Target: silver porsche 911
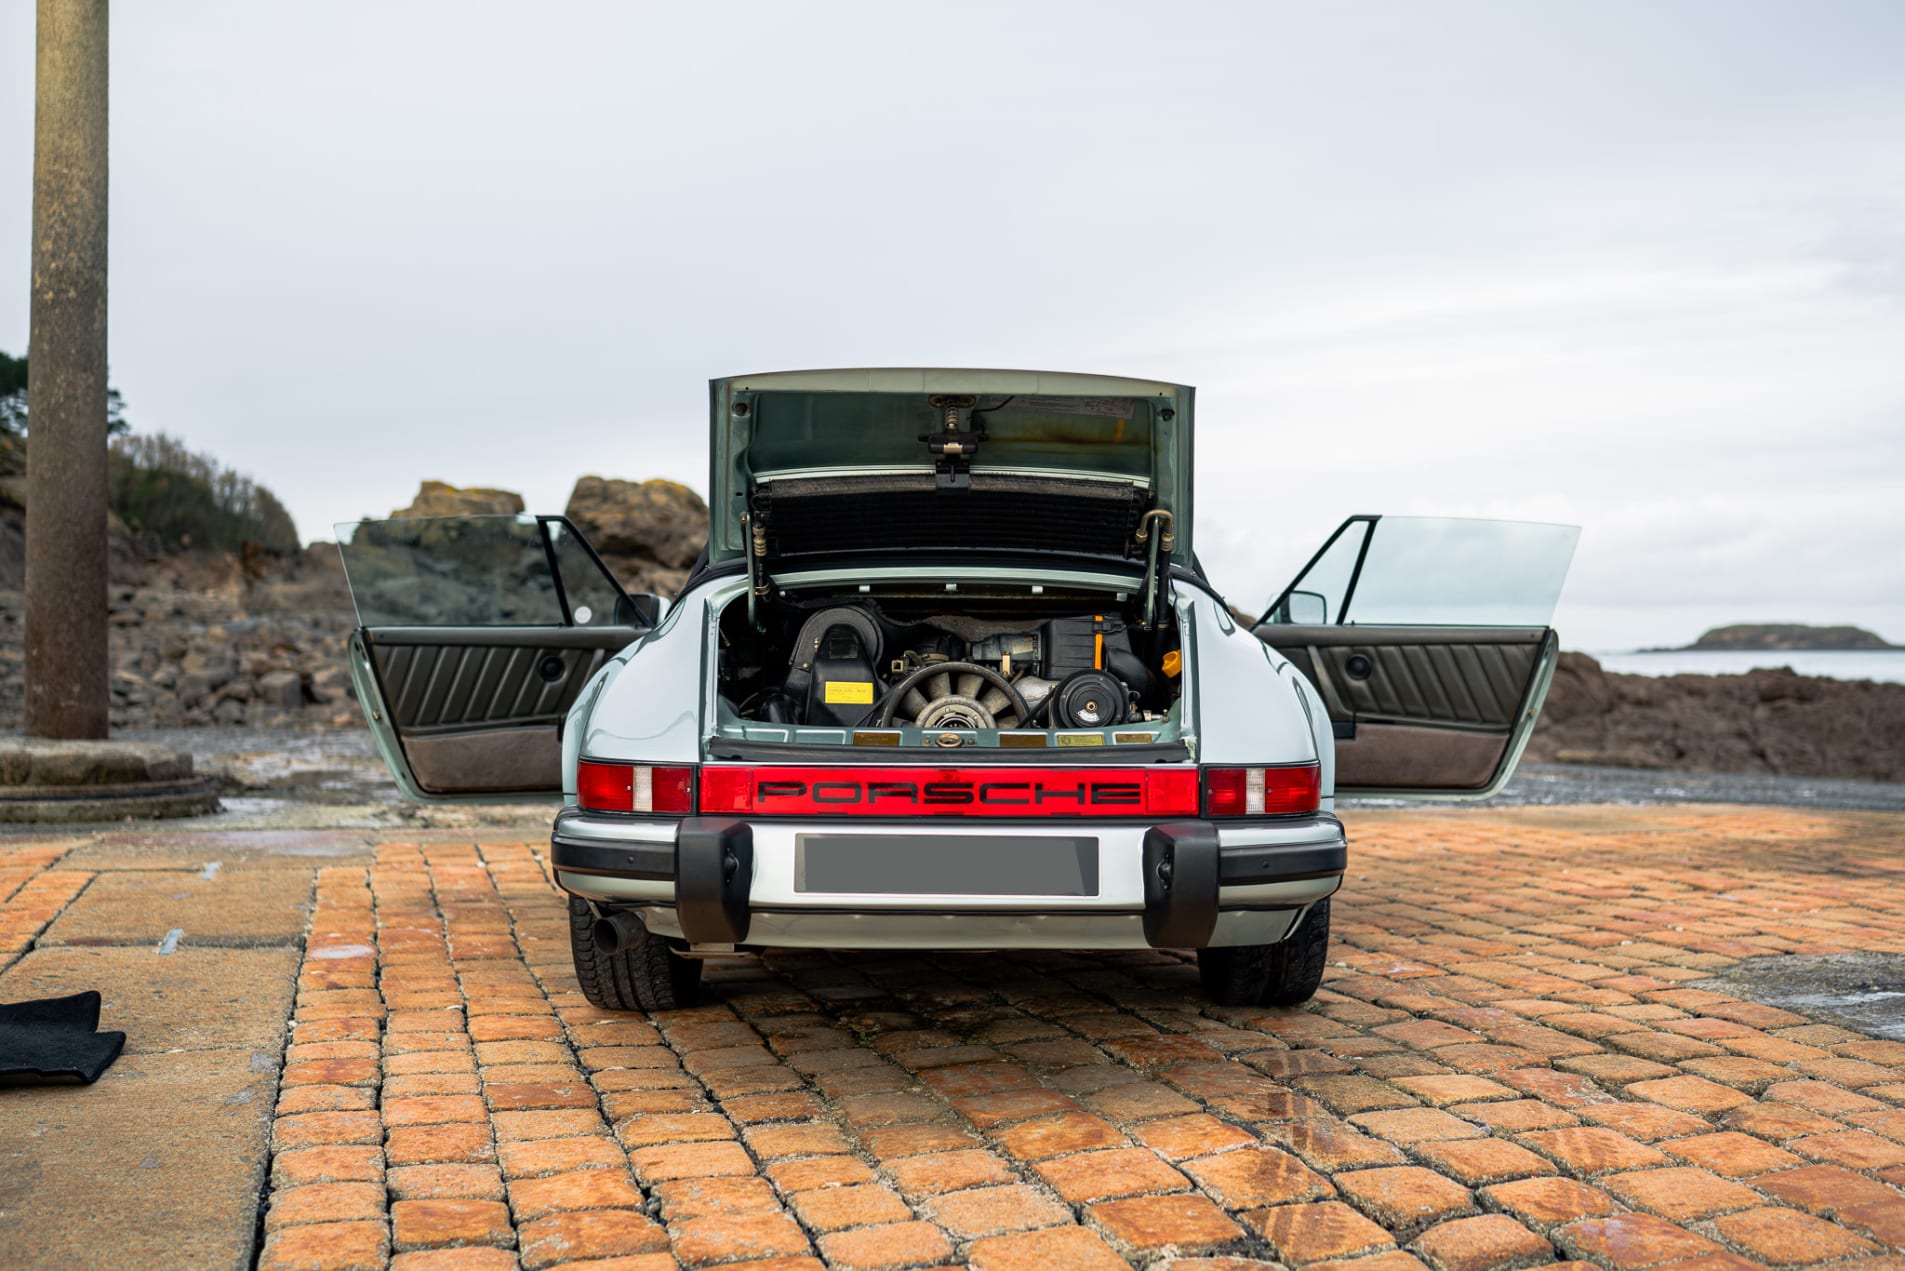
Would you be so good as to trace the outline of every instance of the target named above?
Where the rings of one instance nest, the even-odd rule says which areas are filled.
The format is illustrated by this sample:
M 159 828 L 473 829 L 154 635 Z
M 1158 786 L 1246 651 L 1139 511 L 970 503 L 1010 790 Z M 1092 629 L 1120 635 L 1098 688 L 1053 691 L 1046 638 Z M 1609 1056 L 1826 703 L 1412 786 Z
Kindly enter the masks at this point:
M 1316 991 L 1326 962 L 1330 901 L 1348 862 L 1339 794 L 1485 798 L 1510 776 L 1537 715 L 1558 655 L 1550 620 L 1579 533 L 1573 526 L 1361 515 L 1345 521 L 1254 624 L 1227 606 L 1196 560 L 1193 530 L 1193 389 L 1133 378 L 995 370 L 863 369 L 744 375 L 711 384 L 710 535 L 706 554 L 675 598 L 625 594 L 575 527 L 555 516 L 375 520 L 339 527 L 360 625 L 350 642 L 354 683 L 383 757 L 405 793 L 424 801 L 560 796 L 549 861 L 569 901 L 575 969 L 590 1001 L 610 1009 L 663 1009 L 692 1000 L 704 957 L 762 946 L 855 949 L 1195 948 L 1206 990 L 1221 1003 L 1296 1004 Z

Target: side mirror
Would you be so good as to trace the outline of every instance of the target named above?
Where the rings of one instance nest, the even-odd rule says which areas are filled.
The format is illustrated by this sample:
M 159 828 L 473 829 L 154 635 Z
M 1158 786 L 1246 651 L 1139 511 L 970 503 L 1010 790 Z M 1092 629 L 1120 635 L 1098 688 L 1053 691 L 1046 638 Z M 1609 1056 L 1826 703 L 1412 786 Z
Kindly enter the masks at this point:
M 1318 593 L 1305 591 L 1293 591 L 1286 594 L 1275 615 L 1276 622 L 1293 625 L 1324 625 L 1327 621 L 1327 602 L 1324 596 Z
M 614 624 L 618 626 L 652 628 L 659 624 L 666 608 L 666 602 L 657 596 L 646 594 L 629 595 L 623 594 L 616 599 L 613 616 Z

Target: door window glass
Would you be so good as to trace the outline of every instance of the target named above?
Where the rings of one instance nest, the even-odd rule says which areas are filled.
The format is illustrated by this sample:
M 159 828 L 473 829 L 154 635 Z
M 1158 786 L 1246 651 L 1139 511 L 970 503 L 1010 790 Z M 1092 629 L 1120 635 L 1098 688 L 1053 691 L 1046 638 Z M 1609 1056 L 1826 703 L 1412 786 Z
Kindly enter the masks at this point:
M 1264 621 L 1285 624 L 1323 625 L 1338 622 L 1371 522 L 1368 518 L 1354 518 L 1343 525 L 1293 584 L 1274 604 Z
M 1552 618 L 1580 532 L 1575 526 L 1493 520 L 1383 516 L 1375 523 L 1345 611 L 1331 620 L 1361 625 L 1546 626 Z
M 341 524 L 336 527 L 348 581 L 362 626 L 563 626 L 565 620 L 541 526 L 532 516 L 478 516 L 470 517 L 411 518 Z
M 617 619 L 617 602 L 621 595 L 621 590 L 579 535 L 563 520 L 550 520 L 545 523 L 554 552 L 573 626 L 602 626 L 615 625 Z

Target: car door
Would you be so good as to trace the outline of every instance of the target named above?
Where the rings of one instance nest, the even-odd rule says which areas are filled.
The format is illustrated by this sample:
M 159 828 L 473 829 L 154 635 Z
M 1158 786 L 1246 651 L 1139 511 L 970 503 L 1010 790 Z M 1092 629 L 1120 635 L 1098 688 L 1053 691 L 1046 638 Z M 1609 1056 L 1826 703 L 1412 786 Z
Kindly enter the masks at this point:
M 338 540 L 359 623 L 349 642 L 353 683 L 382 756 L 402 790 L 418 800 L 494 799 L 561 794 L 560 723 L 596 669 L 659 621 L 662 600 L 626 594 L 583 536 L 565 518 L 505 515 L 391 519 L 339 525 Z
M 1291 660 L 1314 683 L 1326 705 L 1336 736 L 1336 793 L 1479 799 L 1495 793 L 1509 778 L 1534 727 L 1558 658 L 1558 634 L 1549 626 L 1578 538 L 1578 526 L 1452 518 L 1354 516 L 1343 523 L 1261 618 L 1254 632 Z

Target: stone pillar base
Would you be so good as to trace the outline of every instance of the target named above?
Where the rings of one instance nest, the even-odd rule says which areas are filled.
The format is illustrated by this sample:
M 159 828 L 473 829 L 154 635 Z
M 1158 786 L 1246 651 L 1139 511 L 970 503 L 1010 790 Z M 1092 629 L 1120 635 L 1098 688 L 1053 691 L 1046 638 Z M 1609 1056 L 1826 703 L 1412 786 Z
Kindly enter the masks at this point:
M 191 754 L 152 743 L 104 741 L 61 741 L 11 738 L 0 741 L 0 823 L 74 823 L 190 816 L 216 811 L 220 806 L 212 780 L 194 774 Z

